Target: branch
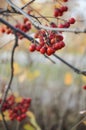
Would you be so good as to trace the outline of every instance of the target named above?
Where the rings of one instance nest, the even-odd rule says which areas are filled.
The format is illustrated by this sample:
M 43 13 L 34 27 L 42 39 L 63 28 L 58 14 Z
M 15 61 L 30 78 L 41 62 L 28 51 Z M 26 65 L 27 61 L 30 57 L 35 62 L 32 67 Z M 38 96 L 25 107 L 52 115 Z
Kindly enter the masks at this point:
M 2 99 L 2 101 L 0 105 L 0 113 L 2 111 L 2 107 L 8 94 L 8 92 L 11 87 L 12 82 L 14 74 L 14 69 L 13 65 L 14 61 L 14 54 L 15 50 L 18 45 L 18 37 L 15 33 L 16 40 L 15 38 L 15 43 L 12 50 L 11 59 L 11 74 L 10 79 L 8 85 L 9 86 L 6 86 Z
M 2 113 L 2 108 L 7 96 L 9 91 L 11 87 L 12 82 L 14 74 L 14 69 L 13 65 L 14 61 L 14 54 L 15 50 L 18 45 L 18 36 L 16 35 L 16 31 L 15 33 L 15 43 L 12 50 L 11 59 L 11 74 L 10 79 L 8 85 L 9 86 L 6 86 L 4 93 L 2 96 L 2 101 L 0 105 L 0 110 L 3 120 L 4 125 L 6 129 L 7 130 L 9 130 L 5 119 L 4 116 L 3 111 Z
M 39 23 L 38 22 L 35 18 L 34 16 L 34 18 L 32 17 L 21 9 L 17 6 L 10 0 L 7 0 L 8 4 L 16 10 L 29 19 L 34 26 L 35 27 L 38 29 L 43 29 L 53 31 L 60 32 L 58 31 L 63 32 L 68 32 L 77 34 L 80 33 L 86 33 L 86 27 L 85 29 L 81 29 L 77 28 L 76 30 L 76 28 L 72 29 L 66 28 L 54 28 L 42 25 Z
M 31 0 L 31 1 L 24 5 L 21 9 L 23 9 L 35 1 L 36 0 Z
M 25 33 L 19 29 L 13 26 L 6 21 L 4 19 L 0 18 L 0 22 L 6 25 L 13 30 L 18 33 L 19 33 L 29 40 L 33 42 L 38 43 L 35 39 L 30 36 L 29 36 Z
M 20 29 L 16 28 L 4 20 L 0 18 L 0 22 L 4 23 L 6 25 L 12 29 L 13 30 L 14 30 L 19 33 L 32 42 L 36 42 L 34 43 L 39 44 L 37 40 L 36 40 L 30 36 L 29 36 L 22 31 Z M 72 65 L 70 64 L 66 61 L 61 58 L 55 54 L 52 55 L 59 60 L 72 69 L 75 73 L 84 75 L 85 77 L 86 75 L 86 71 L 82 71 L 76 68 Z M 43 55 L 53 63 L 56 64 L 56 62 L 51 59 L 51 58 L 46 55 Z
M 59 57 L 58 55 L 54 54 L 53 55 L 53 56 L 62 62 L 74 71 L 75 73 L 84 75 L 85 77 L 86 75 L 86 71 L 82 71 L 78 69 L 72 65 L 70 64 L 66 61 Z
M 1 112 L 2 119 L 3 121 L 3 125 L 5 129 L 5 130 L 9 130 L 7 123 L 4 116 L 3 112 Z

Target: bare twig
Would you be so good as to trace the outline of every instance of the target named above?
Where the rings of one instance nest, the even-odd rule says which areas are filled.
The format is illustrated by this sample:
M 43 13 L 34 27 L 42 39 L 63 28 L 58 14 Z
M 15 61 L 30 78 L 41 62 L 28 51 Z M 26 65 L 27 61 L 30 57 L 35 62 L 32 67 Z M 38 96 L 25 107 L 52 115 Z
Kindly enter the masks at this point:
M 35 1 L 36 0 L 31 0 L 31 1 L 24 5 L 21 9 L 23 9 Z

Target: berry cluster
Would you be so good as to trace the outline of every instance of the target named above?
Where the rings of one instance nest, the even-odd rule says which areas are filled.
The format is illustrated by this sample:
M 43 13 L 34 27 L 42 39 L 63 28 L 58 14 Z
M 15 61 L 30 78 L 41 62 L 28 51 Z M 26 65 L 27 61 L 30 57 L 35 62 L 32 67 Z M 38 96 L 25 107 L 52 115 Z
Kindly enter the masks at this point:
M 64 12 L 68 11 L 68 7 L 67 6 L 63 6 L 59 8 L 55 8 L 54 11 L 54 17 L 62 16 Z
M 31 52 L 38 51 L 42 54 L 45 54 L 49 56 L 53 54 L 58 50 L 62 49 L 65 45 L 64 40 L 63 42 L 64 38 L 62 34 L 62 32 L 58 31 L 60 32 L 51 31 L 47 31 L 42 29 L 40 30 L 39 31 L 35 33 L 34 39 L 38 39 L 39 44 L 38 42 L 38 44 L 35 43 L 31 43 L 30 47 L 29 45 L 29 49 Z M 74 24 L 75 23 L 75 19 L 74 18 L 70 18 L 67 22 L 67 20 L 63 20 L 62 19 L 63 23 L 57 23 L 57 24 L 53 22 L 49 22 L 49 25 L 45 25 L 53 28 L 69 28 L 71 24 Z M 57 9 L 55 6 L 54 12 L 54 16 L 57 20 L 58 18 L 58 16 L 62 16 L 64 12 L 68 11 L 68 7 L 66 6 L 62 6 L 62 3 L 60 6 L 59 5 Z M 63 0 L 63 2 L 67 2 L 69 0 Z M 56 0 L 55 1 L 56 3 Z
M 39 31 L 35 34 L 35 38 L 38 38 L 39 40 L 39 44 L 33 44 L 33 43 L 29 46 L 29 50 L 32 52 L 36 51 L 35 50 L 40 52 L 42 54 L 47 54 L 49 56 L 55 53 L 55 51 L 56 51 L 63 48 L 65 45 L 65 43 L 63 41 L 63 36 L 62 35 L 55 32 L 49 31 L 46 32 L 45 30 L 41 30 Z M 53 26 L 53 23 L 52 24 Z
M 55 7 L 54 12 L 54 17 L 62 16 L 64 12 L 67 12 L 68 11 L 68 7 L 67 6 L 63 6 L 61 3 L 60 7 L 56 8 L 58 7 Z M 69 0 L 63 0 L 63 2 L 67 2 Z M 57 0 L 57 2 L 58 2 L 58 1 Z
M 23 23 L 19 23 L 15 25 L 15 27 L 21 30 L 26 33 L 27 32 L 31 29 L 31 25 L 30 21 L 26 18 L 24 18 L 23 21 Z M 0 31 L 3 33 L 10 34 L 14 33 L 13 32 L 9 27 L 2 27 Z M 19 39 L 22 39 L 24 37 L 18 33 L 17 34 Z
M 8 97 L 4 103 L 2 107 L 2 110 L 3 112 L 8 111 L 10 120 L 14 120 L 21 121 L 27 117 L 26 112 L 27 112 L 29 107 L 30 107 L 31 99 L 29 98 L 22 98 L 22 100 L 21 101 L 17 103 L 14 95 L 12 95 Z M 2 100 L 0 98 L 0 104 Z
M 65 45 L 64 40 L 63 42 L 64 38 L 62 32 L 58 31 L 57 32 L 53 31 L 48 31 L 41 29 L 39 30 L 37 30 L 39 31 L 35 33 L 34 39 L 37 39 L 38 40 L 38 44 L 34 42 L 33 44 L 33 41 L 29 47 L 29 49 L 31 52 L 38 51 L 42 54 L 45 54 L 49 56 L 53 54 L 58 50 L 62 49 Z M 68 2 L 68 0 L 64 0 L 60 1 L 58 0 L 54 0 L 56 4 L 57 1 L 59 5 L 57 6 L 59 7 L 55 6 L 54 13 L 54 18 L 58 19 L 56 20 L 60 19 L 60 24 L 59 22 L 57 23 L 51 22 L 48 20 L 47 20 L 47 24 L 46 26 L 54 28 L 69 28 L 71 24 L 74 24 L 75 22 L 75 18 L 71 18 L 68 20 L 64 20 L 60 18 L 59 19 L 59 15 L 60 17 L 65 13 L 63 12 L 67 12 L 68 11 L 68 7 L 64 5 L 63 6 L 63 2 Z M 30 21 L 26 18 L 24 18 L 23 21 L 22 25 L 21 23 L 16 24 L 15 27 L 20 29 L 21 30 L 26 33 L 28 31 L 31 29 L 31 25 Z M 3 28 L 1 30 L 2 33 L 6 33 L 9 34 L 14 32 L 9 28 L 7 27 Z M 17 33 L 19 39 L 21 39 L 24 37 L 21 34 Z M 27 14 L 30 14 L 31 12 L 32 11 L 28 11 Z M 41 18 L 44 18 L 45 20 L 48 18 L 43 17 Z M 35 18 L 36 18 L 36 16 L 32 16 Z M 39 20 L 38 17 L 37 19 Z
M 75 18 L 71 17 L 73 18 L 71 18 L 67 21 L 66 21 L 63 23 L 58 24 L 58 26 L 56 27 L 61 28 L 69 28 L 71 24 L 74 24 L 75 22 Z

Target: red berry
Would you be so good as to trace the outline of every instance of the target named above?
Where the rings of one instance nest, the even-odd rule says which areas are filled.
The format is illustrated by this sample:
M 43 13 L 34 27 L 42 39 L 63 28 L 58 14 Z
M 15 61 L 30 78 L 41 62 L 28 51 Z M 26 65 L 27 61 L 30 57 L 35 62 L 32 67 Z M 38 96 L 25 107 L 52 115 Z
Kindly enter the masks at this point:
M 54 17 L 62 16 L 62 13 L 59 8 L 55 8 L 54 13 Z
M 36 45 L 35 44 L 31 44 L 29 48 L 30 51 L 33 52 L 36 50 Z
M 24 107 L 26 110 L 29 106 L 29 104 L 25 103 L 24 106 Z
M 22 120 L 26 118 L 26 114 L 22 114 L 21 117 Z
M 58 27 L 59 28 L 64 28 L 64 25 L 63 24 L 59 24 Z
M 74 24 L 75 22 L 75 18 L 70 18 L 69 21 L 70 24 Z
M 61 47 L 61 46 L 58 41 L 57 43 L 55 43 L 53 47 L 55 50 L 59 50 Z
M 68 10 L 68 7 L 66 6 L 62 6 L 61 9 L 62 12 L 64 12 Z
M 49 56 L 55 52 L 55 51 L 52 47 L 48 47 L 47 50 L 47 55 Z
M 50 40 L 50 43 L 51 45 L 55 43 L 56 39 L 54 38 Z
M 59 42 L 59 43 L 61 47 L 60 49 L 64 47 L 65 45 L 66 44 L 62 41 Z
M 24 18 L 24 22 L 25 24 L 28 20 L 28 18 Z
M 45 54 L 46 50 L 46 47 L 42 47 L 40 50 L 41 54 Z
M 83 85 L 83 89 L 86 90 L 86 84 L 84 87 Z
M 69 28 L 70 26 L 70 22 L 66 22 L 64 25 L 65 28 Z
M 16 119 L 20 122 L 22 120 L 21 116 L 18 116 Z
M 28 110 L 24 108 L 20 110 L 22 111 L 20 112 L 24 113 Z
M 56 28 L 58 26 L 53 22 L 51 22 L 50 25 L 51 27 Z
M 58 41 L 62 41 L 63 40 L 63 36 L 62 35 L 58 35 L 57 33 L 56 37 Z
M 37 45 L 36 48 L 37 51 L 41 51 L 39 50 L 43 47 L 41 45 Z
M 1 30 L 2 33 L 5 33 L 6 30 L 3 28 Z
M 29 98 L 27 99 L 27 103 L 31 103 L 31 100 L 33 99 Z

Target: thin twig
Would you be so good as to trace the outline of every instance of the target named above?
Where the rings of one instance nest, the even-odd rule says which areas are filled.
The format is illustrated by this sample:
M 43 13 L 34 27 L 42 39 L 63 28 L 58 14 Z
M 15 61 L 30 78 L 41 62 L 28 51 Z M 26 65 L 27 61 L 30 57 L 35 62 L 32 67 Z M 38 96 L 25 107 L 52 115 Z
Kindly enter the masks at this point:
M 31 1 L 24 5 L 21 9 L 23 9 L 34 2 L 36 0 L 31 0 Z

